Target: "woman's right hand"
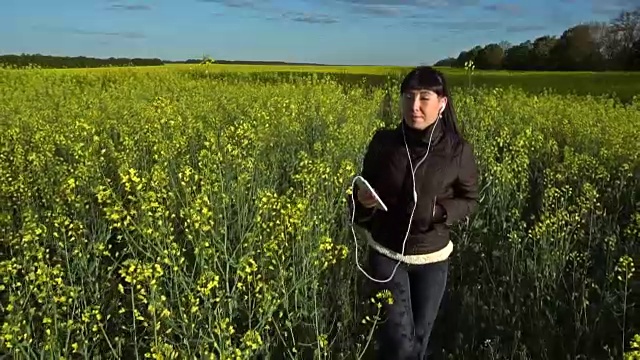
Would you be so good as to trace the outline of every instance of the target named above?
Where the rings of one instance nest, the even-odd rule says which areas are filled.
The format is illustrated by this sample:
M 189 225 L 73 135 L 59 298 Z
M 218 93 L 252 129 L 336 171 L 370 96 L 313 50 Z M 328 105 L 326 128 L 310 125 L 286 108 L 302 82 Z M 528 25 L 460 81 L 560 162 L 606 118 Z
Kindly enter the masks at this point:
M 359 188 L 357 194 L 358 201 L 366 208 L 370 208 L 376 206 L 377 203 L 375 198 L 371 192 L 368 189 L 364 188 Z

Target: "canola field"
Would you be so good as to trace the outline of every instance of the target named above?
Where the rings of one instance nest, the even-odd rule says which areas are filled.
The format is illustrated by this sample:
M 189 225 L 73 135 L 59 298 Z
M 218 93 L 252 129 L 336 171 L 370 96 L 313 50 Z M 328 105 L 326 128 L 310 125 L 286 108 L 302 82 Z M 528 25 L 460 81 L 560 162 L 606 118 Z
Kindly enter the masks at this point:
M 398 76 L 391 76 L 378 86 L 304 74 L 279 77 L 273 74 L 211 73 L 201 67 L 176 71 L 145 71 L 134 69 L 88 71 L 0 70 L 0 355 L 18 359 L 194 359 L 366 359 L 374 346 L 371 334 L 382 319 L 378 306 L 389 297 L 370 292 L 355 264 L 355 244 L 350 229 L 347 196 L 370 137 L 377 128 L 398 124 Z M 463 135 L 474 145 L 481 172 L 481 202 L 476 214 L 456 227 L 450 282 L 433 335 L 434 359 L 618 359 L 640 355 L 640 155 L 640 98 L 618 101 L 607 94 L 592 96 L 549 92 L 537 93 L 501 86 L 476 87 L 460 83 L 453 91 Z M 363 241 L 359 241 L 358 261 L 364 262 Z

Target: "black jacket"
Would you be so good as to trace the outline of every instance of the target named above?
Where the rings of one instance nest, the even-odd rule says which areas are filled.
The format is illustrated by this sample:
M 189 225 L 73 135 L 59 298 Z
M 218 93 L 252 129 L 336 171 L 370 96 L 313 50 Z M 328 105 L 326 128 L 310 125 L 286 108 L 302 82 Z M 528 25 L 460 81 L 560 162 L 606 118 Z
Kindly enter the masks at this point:
M 431 149 L 426 159 L 415 173 L 417 197 L 418 199 L 405 249 L 405 255 L 413 255 L 431 253 L 444 248 L 449 242 L 450 228 L 453 224 L 471 214 L 477 206 L 478 196 L 478 170 L 472 146 L 461 137 L 459 147 L 454 149 L 450 137 L 444 134 L 442 122 L 437 122 L 433 135 Z M 369 231 L 376 242 L 398 253 L 402 253 L 402 247 L 413 205 L 413 189 L 411 172 L 402 132 L 403 125 L 414 168 L 426 153 L 433 125 L 422 131 L 410 128 L 402 122 L 397 128 L 378 130 L 371 140 L 364 158 L 361 176 L 368 181 L 388 207 L 388 211 L 363 208 L 357 199 L 357 185 L 352 195 L 356 205 L 355 222 Z

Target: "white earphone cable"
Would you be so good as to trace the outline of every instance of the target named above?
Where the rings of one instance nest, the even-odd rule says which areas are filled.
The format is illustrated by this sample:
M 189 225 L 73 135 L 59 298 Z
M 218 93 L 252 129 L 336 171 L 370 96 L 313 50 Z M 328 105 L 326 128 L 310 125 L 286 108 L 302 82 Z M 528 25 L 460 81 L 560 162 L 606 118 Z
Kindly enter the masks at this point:
M 404 122 L 402 125 L 403 138 L 409 162 L 411 168 L 413 191 L 413 196 L 414 202 L 404 240 L 403 241 L 401 256 L 404 257 L 406 244 L 410 230 L 412 221 L 417 204 L 417 192 L 415 182 L 415 174 L 418 168 L 426 159 L 430 151 L 433 134 L 436 127 L 441 116 L 441 112 L 432 129 L 430 136 L 426 154 L 424 156 L 418 163 L 414 170 L 404 130 Z M 398 261 L 388 279 L 382 280 L 376 279 L 370 276 L 361 266 L 358 260 L 358 252 L 357 237 L 354 230 L 355 210 L 355 201 L 356 193 L 351 196 L 352 204 L 351 230 L 354 237 L 355 249 L 355 261 L 358 268 L 366 277 L 375 282 L 384 283 L 389 282 L 394 276 L 398 267 L 401 263 L 401 260 Z M 353 178 L 351 189 L 355 189 L 355 182 L 358 176 Z

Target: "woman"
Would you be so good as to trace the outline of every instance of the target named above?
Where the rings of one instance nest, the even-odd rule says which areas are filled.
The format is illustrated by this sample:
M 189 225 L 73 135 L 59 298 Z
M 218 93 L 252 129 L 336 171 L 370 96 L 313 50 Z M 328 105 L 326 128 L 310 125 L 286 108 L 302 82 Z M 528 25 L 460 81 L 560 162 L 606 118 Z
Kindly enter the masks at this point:
M 361 176 L 366 179 L 387 207 L 387 211 L 380 209 L 372 195 L 364 188 L 358 188 L 355 206 L 355 223 L 367 231 L 370 250 L 368 260 L 369 275 L 378 290 L 389 289 L 393 297 L 393 304 L 385 304 L 383 321 L 378 337 L 379 355 L 381 359 L 426 359 L 428 342 L 446 285 L 449 262 L 453 247 L 450 237 L 450 227 L 473 212 L 478 204 L 478 171 L 472 146 L 463 139 L 456 126 L 456 117 L 450 93 L 442 73 L 430 67 L 417 67 L 406 76 L 400 87 L 402 120 L 396 128 L 377 131 L 371 140 L 364 158 Z

